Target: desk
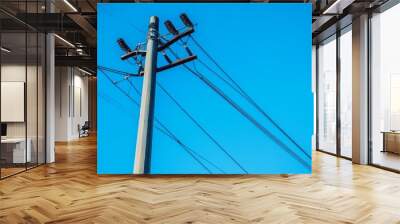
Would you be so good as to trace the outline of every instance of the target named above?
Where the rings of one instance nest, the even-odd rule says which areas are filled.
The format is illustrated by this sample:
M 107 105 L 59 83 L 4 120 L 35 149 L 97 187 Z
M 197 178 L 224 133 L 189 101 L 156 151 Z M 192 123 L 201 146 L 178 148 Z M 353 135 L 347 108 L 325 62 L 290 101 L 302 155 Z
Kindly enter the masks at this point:
M 18 164 L 22 163 L 31 162 L 31 145 L 32 143 L 30 138 L 26 139 L 28 144 L 25 144 L 25 138 L 7 138 L 5 139 L 1 139 L 1 151 L 2 159 L 5 159 L 6 163 L 11 163 Z M 25 149 L 25 145 L 27 145 L 26 150 Z
M 400 154 L 400 131 L 388 131 L 384 132 L 380 132 L 383 133 L 383 148 L 382 152 L 390 152 L 398 154 Z

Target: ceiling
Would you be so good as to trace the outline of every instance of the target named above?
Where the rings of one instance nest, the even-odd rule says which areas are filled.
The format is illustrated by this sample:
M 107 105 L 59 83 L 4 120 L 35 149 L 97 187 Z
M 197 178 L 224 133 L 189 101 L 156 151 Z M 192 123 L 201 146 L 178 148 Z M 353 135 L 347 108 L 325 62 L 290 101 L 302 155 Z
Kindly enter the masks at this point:
M 58 36 L 56 39 L 56 64 L 61 65 L 87 66 L 94 70 L 96 66 L 96 53 L 97 25 L 96 2 L 136 2 L 128 0 L 105 0 L 101 1 L 93 0 L 47 0 L 47 5 L 45 0 L 31 1 L 5 0 L 1 0 L 0 5 L 0 19 L 3 32 L 15 33 L 13 34 L 7 34 L 4 38 L 9 38 L 15 42 L 15 45 L 23 44 L 16 33 L 23 31 L 27 28 L 33 31 L 46 32 L 55 32 Z M 310 2 L 313 6 L 312 28 L 313 44 L 335 32 L 339 24 L 344 27 L 347 23 L 351 23 L 352 17 L 360 13 L 377 7 L 388 0 L 269 0 L 265 1 L 259 0 L 254 0 L 250 2 L 287 3 L 299 3 Z M 222 0 L 193 0 L 197 2 L 225 2 Z M 150 1 L 146 0 L 140 2 L 174 2 L 170 0 L 162 0 Z M 232 2 L 249 2 L 244 0 L 233 0 Z

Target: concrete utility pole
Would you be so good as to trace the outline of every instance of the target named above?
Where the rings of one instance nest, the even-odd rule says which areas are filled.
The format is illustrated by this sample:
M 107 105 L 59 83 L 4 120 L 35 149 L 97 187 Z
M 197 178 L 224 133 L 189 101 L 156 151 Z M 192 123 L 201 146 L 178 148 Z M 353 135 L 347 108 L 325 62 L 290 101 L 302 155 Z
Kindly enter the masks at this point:
M 147 37 L 147 44 L 145 52 L 138 47 L 136 47 L 133 51 L 121 37 L 117 41 L 120 47 L 125 53 L 125 54 L 121 56 L 121 60 L 126 60 L 133 58 L 137 62 L 137 56 L 145 56 L 145 61 L 144 72 L 141 71 L 141 63 L 139 63 L 139 70 L 137 76 L 144 76 L 141 99 L 139 123 L 137 136 L 136 149 L 133 168 L 133 174 L 139 174 L 150 173 L 151 156 L 152 134 L 153 125 L 155 92 L 156 76 L 158 72 L 162 72 L 194 60 L 198 57 L 194 55 L 186 45 L 184 49 L 188 52 L 189 56 L 172 61 L 167 55 L 165 51 L 172 45 L 178 41 L 194 32 L 194 28 L 186 14 L 182 14 L 181 19 L 187 27 L 186 31 L 180 32 L 174 27 L 171 21 L 166 20 L 165 25 L 169 31 L 174 36 L 168 41 L 164 36 L 165 43 L 160 41 L 159 28 L 159 22 L 158 17 L 154 16 L 151 17 Z M 157 66 L 157 58 L 158 52 L 162 52 L 163 55 L 168 64 L 158 67 Z
M 159 35 L 159 24 L 158 17 L 152 16 L 150 19 L 147 41 L 146 56 L 145 60 L 144 75 L 142 91 L 139 122 L 137 137 L 136 149 L 133 174 L 139 174 L 148 173 L 151 159 L 151 151 L 152 137 L 153 121 L 154 111 L 155 89 L 157 66 L 158 41 Z

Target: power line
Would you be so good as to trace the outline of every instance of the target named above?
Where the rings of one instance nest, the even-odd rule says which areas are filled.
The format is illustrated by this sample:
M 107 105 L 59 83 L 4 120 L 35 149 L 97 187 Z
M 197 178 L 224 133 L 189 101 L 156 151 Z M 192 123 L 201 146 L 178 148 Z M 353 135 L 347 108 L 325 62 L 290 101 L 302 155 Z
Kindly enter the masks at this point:
M 210 169 L 202 162 L 194 155 L 196 155 L 213 166 L 217 169 L 224 173 L 226 173 L 220 169 L 220 168 L 210 161 L 201 156 L 201 155 L 189 147 L 180 140 L 177 136 L 173 134 L 173 132 L 166 127 L 163 123 L 156 118 L 155 117 L 156 124 L 162 127 L 162 128 L 156 126 L 157 129 L 174 141 L 179 145 L 197 162 L 205 169 L 211 174 L 212 173 Z M 140 107 L 140 103 L 123 90 L 122 88 L 117 85 L 113 85 L 126 96 L 138 107 Z M 100 70 L 110 82 L 114 84 L 114 82 L 101 68 Z M 135 90 L 140 96 L 140 93 L 138 89 L 132 84 L 134 83 L 130 83 Z
M 231 83 L 230 83 L 225 79 L 222 77 L 214 70 L 208 66 L 203 62 L 199 59 L 199 62 L 204 66 L 210 71 L 222 80 L 237 92 L 243 97 L 252 105 L 265 117 L 285 136 L 299 149 L 309 158 L 311 159 L 311 156 L 291 137 L 290 136 L 277 122 L 273 120 L 271 116 L 269 116 L 266 111 L 262 109 L 250 95 L 246 93 L 246 91 L 242 88 L 240 86 L 222 67 L 200 44 L 199 42 L 195 40 L 191 35 L 190 37 L 191 39 L 196 46 L 215 64 L 224 75 L 228 78 Z
M 171 138 L 176 141 L 179 145 L 190 151 L 198 157 L 207 162 L 222 173 L 224 173 L 224 174 L 226 173 L 213 163 L 202 156 L 192 149 L 186 145 L 185 145 L 175 136 L 171 133 L 170 132 L 167 136 Z M 133 88 L 136 93 L 136 94 L 140 96 L 140 92 L 138 88 L 134 85 L 130 79 L 126 79 L 131 87 Z M 157 129 L 163 133 L 166 134 L 163 130 L 156 126 Z M 172 97 L 172 95 L 167 92 L 165 93 L 170 97 Z M 161 86 L 161 89 L 162 87 L 165 92 L 167 90 Z M 158 83 L 156 84 L 160 86 L 160 83 Z M 244 172 L 248 173 L 245 169 Z M 164 126 L 165 128 L 165 125 L 161 125 Z M 180 104 L 177 102 L 176 102 L 176 103 Z M 228 155 L 228 156 L 232 157 L 229 155 Z M 139 104 L 138 102 L 137 105 Z M 218 142 L 217 144 L 219 145 Z M 239 165 L 241 168 L 240 164 Z M 185 112 L 187 112 L 186 110 Z M 175 102 L 175 99 L 174 100 Z
M 181 142 L 174 134 L 159 121 L 155 119 L 157 123 L 165 129 L 165 130 L 162 129 L 156 126 L 155 128 L 156 128 L 162 133 L 166 135 L 173 140 L 179 145 L 191 156 L 205 169 L 210 173 L 212 173 L 202 162 L 197 159 L 194 155 L 196 155 L 213 166 L 221 172 L 224 173 L 221 169 L 211 162 L 203 157 L 199 154 L 186 145 Z M 133 88 L 136 93 L 140 96 L 140 91 L 134 86 L 132 82 L 127 75 L 131 75 L 130 74 L 116 70 L 117 69 L 110 69 L 106 68 L 105 70 L 113 72 L 116 72 L 117 74 L 121 74 L 125 75 L 124 79 L 117 81 L 112 81 L 109 77 L 109 79 L 113 84 L 117 84 L 122 81 L 128 81 L 129 85 Z M 140 72 L 140 68 L 142 67 L 142 63 L 137 57 L 133 57 L 134 61 L 135 59 L 136 64 L 139 68 L 139 70 L 138 75 Z M 135 25 L 131 24 L 136 30 L 142 33 L 146 33 L 145 32 L 137 28 Z M 137 106 L 140 107 L 139 103 L 136 101 L 134 101 Z M 123 90 L 122 89 L 118 87 L 121 92 Z M 132 99 L 130 96 L 128 98 Z M 124 94 L 127 95 L 128 97 L 128 94 Z
M 271 139 L 288 153 L 300 163 L 307 168 L 310 168 L 310 165 L 303 159 L 291 150 L 286 144 L 281 141 L 268 130 L 261 124 L 252 116 L 236 103 L 220 89 L 209 80 L 203 75 L 197 71 L 196 72 L 191 69 L 187 66 L 184 67 L 188 69 L 188 70 L 202 81 L 215 92 L 223 98 L 227 102 L 233 107 L 241 114 L 258 128 L 265 135 Z
M 247 119 L 261 131 L 265 135 L 271 139 L 288 153 L 295 159 L 305 167 L 310 168 L 310 165 L 301 157 L 275 136 L 264 126 L 259 122 L 250 114 L 246 111 L 239 105 L 235 102 L 225 93 L 209 80 L 194 67 L 195 71 L 186 65 L 183 66 L 203 82 L 216 93 L 219 95 L 243 116 Z M 223 69 L 211 56 L 206 50 L 191 37 L 191 38 L 198 46 L 213 62 L 225 75 L 231 82 L 230 87 L 236 91 L 243 97 L 260 112 L 281 132 L 309 158 L 311 158 L 300 145 L 295 142 L 270 116 L 247 94 Z M 169 45 L 164 44 L 164 48 L 168 49 L 174 53 L 175 57 L 180 58 L 170 49 Z M 226 84 L 230 82 L 224 79 L 223 79 Z M 173 37 L 180 36 L 178 35 Z
M 198 157 L 207 162 L 222 173 L 226 174 L 225 173 L 225 172 L 213 163 L 192 149 L 188 146 L 183 144 L 173 133 L 166 128 L 167 131 L 169 132 L 168 137 L 172 138 L 180 145 L 188 150 L 189 150 Z M 129 83 L 136 93 L 136 94 L 140 96 L 140 92 L 138 88 L 134 85 L 133 84 L 131 80 L 128 80 Z M 158 127 L 156 125 L 156 127 L 159 131 L 163 131 Z M 156 120 L 156 122 L 160 123 L 161 122 Z M 165 127 L 165 125 L 161 124 L 161 125 Z M 166 134 L 165 132 L 162 133 Z
M 298 155 L 284 143 L 276 137 L 261 124 L 252 116 L 236 103 L 219 88 L 208 79 L 202 74 L 196 70 L 196 72 L 188 66 L 184 64 L 183 66 L 190 72 L 193 74 L 209 87 L 216 93 L 219 95 L 229 104 L 243 116 L 259 129 L 262 133 L 274 141 L 278 145 L 282 148 L 302 165 L 308 169 L 312 167 L 302 158 Z M 179 59 L 177 53 L 170 48 L 168 49 L 175 57 Z
M 192 156 L 192 158 L 196 160 L 202 167 L 208 171 L 208 173 L 212 174 L 211 170 L 204 164 L 198 159 L 194 155 L 193 150 L 188 147 L 188 146 L 184 144 L 172 133 L 162 124 L 160 125 L 166 130 L 168 134 L 166 135 L 168 136 L 175 141 L 176 141 L 176 143 L 182 147 L 186 152 Z M 209 163 L 211 162 L 207 160 Z
M 137 74 L 130 73 L 116 69 L 103 66 L 97 66 L 98 69 L 101 70 L 110 72 L 116 74 L 124 76 L 134 77 L 138 77 L 141 75 Z
M 199 122 L 182 106 L 172 95 L 161 83 L 157 82 L 157 84 L 162 91 L 169 97 L 184 114 L 201 130 L 217 147 L 227 156 L 244 172 L 248 175 L 248 172 L 232 155 L 215 139 Z
M 213 163 L 205 158 L 195 151 L 188 146 L 184 144 L 167 128 L 159 121 L 158 121 L 156 117 L 156 122 L 160 123 L 160 125 L 164 127 L 167 131 L 169 133 L 168 136 L 174 140 L 180 145 L 190 151 L 198 157 L 207 162 L 215 168 L 219 170 L 221 172 L 225 174 L 225 172 Z M 130 81 L 132 80 L 128 80 L 129 83 L 136 93 L 140 96 L 140 92 L 138 88 Z M 163 131 L 158 127 L 156 125 L 156 127 L 159 131 Z M 165 132 L 162 133 L 166 134 Z
M 167 65 L 160 67 L 157 66 L 159 52 L 163 52 L 166 47 L 171 46 L 179 40 L 194 32 L 193 27 L 188 27 L 184 32 L 180 33 L 175 29 L 170 21 L 165 21 L 165 24 L 169 24 L 168 28 L 173 28 L 172 32 L 174 35 L 171 39 L 164 43 L 160 41 L 159 34 L 159 18 L 153 14 L 150 19 L 146 36 L 147 42 L 145 50 L 139 50 L 137 46 L 133 52 L 131 49 L 122 38 L 117 39 L 118 44 L 125 54 L 121 56 L 121 60 L 125 60 L 133 57 L 137 63 L 136 56 L 140 55 L 145 57 L 145 64 L 143 73 L 142 92 L 137 136 L 135 158 L 133 166 L 133 173 L 137 174 L 146 173 L 149 171 L 151 163 L 152 135 L 154 111 L 156 81 L 157 73 L 163 71 L 170 69 L 196 59 L 195 55 L 190 54 L 187 58 L 172 62 L 171 60 Z M 140 67 L 138 74 L 141 74 Z M 189 20 L 185 16 L 185 21 Z M 164 57 L 168 57 L 165 54 Z

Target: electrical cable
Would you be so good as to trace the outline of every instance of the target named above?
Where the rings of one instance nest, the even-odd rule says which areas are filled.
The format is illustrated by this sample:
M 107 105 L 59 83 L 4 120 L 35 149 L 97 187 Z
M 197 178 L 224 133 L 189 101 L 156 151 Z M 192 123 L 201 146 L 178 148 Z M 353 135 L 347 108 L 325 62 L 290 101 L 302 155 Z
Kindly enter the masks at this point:
M 209 173 L 212 174 L 211 170 L 202 162 L 198 159 L 195 155 L 208 163 L 218 170 L 223 173 L 225 173 L 225 172 L 213 163 L 205 158 L 185 144 L 170 130 L 160 121 L 155 117 L 154 119 L 158 126 L 155 126 L 155 128 L 177 143 L 180 146 L 198 163 Z M 113 85 L 126 96 L 138 107 L 140 107 L 140 103 L 128 94 L 120 87 L 117 85 Z M 111 83 L 114 84 L 114 82 L 101 68 L 100 70 Z M 129 82 L 132 86 L 137 94 L 140 96 L 140 91 L 134 86 L 132 82 Z
M 169 97 L 184 114 L 201 130 L 217 147 L 227 156 L 245 173 L 248 174 L 248 172 L 232 155 L 215 139 L 189 112 L 183 107 L 161 83 L 157 82 L 158 87 Z
M 307 162 L 306 162 L 289 148 L 287 145 L 282 142 L 270 132 L 253 117 L 231 99 L 220 89 L 216 86 L 196 69 L 196 72 L 192 70 L 186 65 L 184 65 L 185 68 L 195 75 L 201 80 L 209 87 L 215 91 L 216 93 L 222 97 L 232 106 L 266 135 L 266 136 L 271 138 L 272 140 L 283 148 L 288 153 L 304 166 L 310 168 Z M 200 46 L 194 39 L 194 38 L 190 36 L 193 41 L 219 68 L 221 70 L 226 73 L 226 75 L 236 87 L 229 85 L 250 103 L 258 109 L 265 116 L 287 137 L 288 137 L 290 141 L 300 148 L 303 153 L 308 157 L 310 157 L 290 136 L 271 119 L 253 99 L 233 80 L 211 56 L 211 55 L 206 52 L 205 49 Z M 165 37 L 161 36 L 162 39 L 165 39 Z M 225 83 L 229 83 L 226 79 Z M 168 50 L 172 51 L 169 47 Z M 173 52 L 178 59 L 177 55 Z
M 184 109 L 182 105 L 162 86 L 158 81 L 157 84 L 163 91 L 178 107 L 202 132 L 214 143 L 217 147 L 235 163 L 241 170 L 247 174 L 248 174 L 248 171 L 231 155 L 229 153 L 211 134 L 198 122 L 195 119 L 188 111 Z M 185 41 L 179 40 L 183 43 L 182 44 L 186 45 L 188 40 L 188 39 Z M 166 40 L 165 36 L 160 36 L 161 39 Z
M 207 162 L 215 168 L 219 170 L 221 172 L 225 174 L 226 173 L 213 163 L 205 158 L 195 151 L 186 145 L 181 142 L 168 128 L 166 128 L 164 124 L 163 124 L 155 118 L 156 122 L 165 129 L 169 133 L 169 137 L 176 141 L 178 144 L 187 149 L 191 151 L 192 151 L 192 153 L 197 155 L 200 158 Z M 138 88 L 130 81 L 132 80 L 128 80 L 128 84 L 129 83 L 136 93 L 136 94 L 140 96 L 140 92 Z M 156 127 L 159 131 L 163 131 L 158 127 L 156 125 L 155 129 Z M 164 134 L 166 134 L 165 131 Z
M 195 156 L 194 155 L 193 150 L 188 147 L 188 146 L 184 144 L 172 133 L 161 123 L 158 122 L 161 127 L 165 129 L 168 134 L 167 136 L 169 136 L 171 138 L 179 145 L 194 159 L 205 169 L 207 170 L 209 174 L 212 174 L 212 171 L 203 163 Z M 206 160 L 209 162 L 211 161 Z M 158 120 L 156 119 L 155 119 L 156 121 Z M 198 154 L 197 152 L 196 154 Z
M 241 95 L 247 101 L 252 105 L 265 117 L 286 137 L 299 149 L 309 158 L 311 159 L 311 157 L 305 150 L 305 149 L 298 144 L 277 122 L 273 120 L 271 116 L 268 115 L 266 111 L 262 109 L 260 105 L 256 103 L 256 101 L 237 83 L 222 67 L 200 44 L 198 41 L 196 41 L 190 34 L 190 37 L 194 44 L 213 62 L 225 76 L 229 79 L 230 83 L 225 79 L 222 77 L 214 70 L 208 66 L 203 62 L 199 59 L 198 59 L 201 64 L 227 84 L 233 89 Z
M 246 111 L 236 103 L 220 89 L 215 85 L 208 79 L 203 75 L 197 71 L 196 72 L 191 69 L 187 66 L 185 66 L 188 70 L 202 81 L 215 92 L 219 95 L 227 102 L 233 107 L 241 114 L 261 131 L 265 135 L 271 139 L 278 145 L 282 148 L 306 168 L 310 168 L 310 165 L 303 159 L 298 155 L 292 151 L 289 147 L 275 136 Z
M 103 66 L 97 66 L 97 68 L 101 70 L 110 72 L 115 74 L 132 77 L 140 77 L 140 75 L 136 74 L 129 73 L 127 72 L 112 68 L 110 68 Z
M 302 165 L 308 169 L 312 168 L 306 161 L 290 149 L 286 144 L 281 141 L 276 137 L 267 129 L 261 124 L 252 116 L 236 103 L 226 94 L 202 74 L 196 70 L 195 71 L 185 64 L 183 65 L 186 69 L 198 78 L 220 96 L 229 104 L 256 127 L 265 135 L 274 141 L 278 145 L 282 148 Z M 179 60 L 179 56 L 170 48 L 167 49 Z

